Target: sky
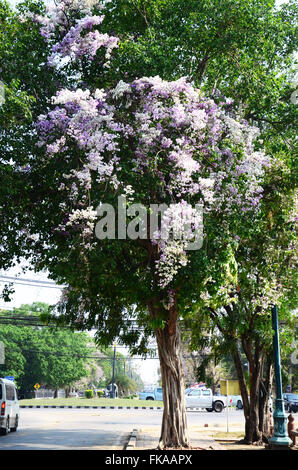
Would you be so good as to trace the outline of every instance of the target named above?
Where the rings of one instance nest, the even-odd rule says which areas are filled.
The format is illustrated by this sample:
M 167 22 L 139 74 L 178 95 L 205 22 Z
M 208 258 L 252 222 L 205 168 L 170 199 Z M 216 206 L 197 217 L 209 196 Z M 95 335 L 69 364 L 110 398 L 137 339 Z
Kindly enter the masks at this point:
M 58 302 L 61 294 L 61 288 L 55 288 L 55 283 L 48 278 L 46 273 L 35 273 L 31 272 L 24 274 L 20 274 L 20 267 L 16 268 L 13 268 L 5 272 L 0 270 L 0 287 L 4 286 L 4 280 L 7 284 L 10 280 L 2 277 L 2 276 L 15 277 L 17 276 L 23 280 L 14 284 L 15 293 L 12 298 L 12 302 L 6 303 L 2 300 L 0 300 L 0 308 L 6 307 L 7 308 L 17 307 L 23 304 L 30 304 L 34 302 L 44 302 L 50 304 L 54 304 Z M 34 285 L 31 280 L 50 282 L 53 283 L 51 286 L 46 284 L 39 286 Z M 27 283 L 24 279 L 28 279 L 31 281 L 27 281 L 28 285 L 24 285 Z

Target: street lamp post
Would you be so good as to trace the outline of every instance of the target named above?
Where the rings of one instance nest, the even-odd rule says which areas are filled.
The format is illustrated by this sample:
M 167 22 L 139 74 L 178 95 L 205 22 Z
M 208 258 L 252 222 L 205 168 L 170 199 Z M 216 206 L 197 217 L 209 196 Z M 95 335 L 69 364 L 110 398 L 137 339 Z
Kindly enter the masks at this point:
M 115 398 L 115 367 L 116 351 L 116 340 L 114 343 L 114 352 L 113 361 L 112 378 L 112 391 L 111 398 Z
M 278 314 L 276 305 L 274 305 L 272 309 L 272 322 L 274 333 L 273 341 L 274 353 L 275 371 L 276 393 L 275 407 L 273 416 L 274 422 L 274 433 L 273 437 L 269 441 L 271 446 L 288 447 L 291 445 L 292 441 L 288 436 L 287 429 L 287 418 L 284 409 L 284 404 L 282 396 L 282 383 L 281 378 L 280 355 L 279 342 L 278 319 Z

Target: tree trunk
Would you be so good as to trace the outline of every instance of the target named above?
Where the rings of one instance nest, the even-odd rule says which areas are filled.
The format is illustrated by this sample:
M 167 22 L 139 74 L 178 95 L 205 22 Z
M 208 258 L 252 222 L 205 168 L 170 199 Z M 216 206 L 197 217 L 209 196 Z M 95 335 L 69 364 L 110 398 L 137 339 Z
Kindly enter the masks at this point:
M 259 428 L 259 406 L 260 390 L 261 374 L 262 370 L 263 358 L 261 352 L 257 345 L 255 347 L 254 361 L 252 365 L 252 372 L 250 392 L 250 407 L 249 430 L 248 434 L 246 437 L 249 444 L 256 443 L 260 443 L 262 440 L 262 435 Z
M 156 329 L 156 335 L 162 380 L 163 396 L 164 407 L 160 439 L 158 449 L 170 448 L 188 448 L 190 444 L 188 435 L 185 402 L 185 390 L 184 373 L 182 364 L 181 349 L 181 342 L 176 305 L 169 309 L 166 326 L 162 329 Z M 152 314 L 153 312 L 152 304 L 149 309 Z
M 259 429 L 262 434 L 262 438 L 263 442 L 268 443 L 271 435 L 271 431 L 270 426 L 271 428 L 270 416 L 272 411 L 270 409 L 270 398 L 272 390 L 273 373 L 272 360 L 271 356 L 267 356 L 267 365 L 265 377 L 264 381 L 261 381 L 261 391 L 259 403 L 259 415 L 260 419 L 259 424 Z
M 269 401 L 272 385 L 272 365 L 269 361 L 267 364 L 267 373 L 264 381 L 262 380 L 263 372 L 264 355 L 261 348 L 256 343 L 255 346 L 254 356 L 252 353 L 252 344 L 246 344 L 246 352 L 250 361 L 250 396 L 248 396 L 248 388 L 244 377 L 243 368 L 240 355 L 238 348 L 233 352 L 233 357 L 238 379 L 242 398 L 245 421 L 245 435 L 244 440 L 247 444 L 256 443 L 267 442 L 270 435 L 270 412 Z
M 238 379 L 240 390 L 242 401 L 245 420 L 245 436 L 244 440 L 246 441 L 246 436 L 248 436 L 250 424 L 250 410 L 248 390 L 243 370 L 240 353 L 238 347 L 233 351 L 233 359 Z

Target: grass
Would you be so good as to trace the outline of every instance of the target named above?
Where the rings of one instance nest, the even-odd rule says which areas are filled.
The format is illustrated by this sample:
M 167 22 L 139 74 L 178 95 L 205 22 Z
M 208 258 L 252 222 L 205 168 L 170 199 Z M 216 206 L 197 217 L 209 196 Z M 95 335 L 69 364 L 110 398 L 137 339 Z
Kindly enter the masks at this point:
M 98 407 L 104 406 L 108 407 L 112 406 L 116 407 L 120 406 L 125 407 L 163 407 L 163 401 L 157 401 L 133 399 L 117 398 L 113 399 L 109 398 L 66 398 L 44 399 L 41 398 L 37 399 L 24 399 L 19 401 L 20 406 L 100 406 Z
M 213 431 L 211 434 L 213 438 L 218 439 L 232 439 L 239 440 L 244 438 L 244 433 L 242 432 L 231 432 L 217 431 Z

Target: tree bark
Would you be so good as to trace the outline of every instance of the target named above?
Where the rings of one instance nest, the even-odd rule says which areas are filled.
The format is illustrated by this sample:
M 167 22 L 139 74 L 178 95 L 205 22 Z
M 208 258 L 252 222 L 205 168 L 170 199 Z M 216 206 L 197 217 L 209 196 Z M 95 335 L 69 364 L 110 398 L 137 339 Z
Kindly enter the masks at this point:
M 262 435 L 259 428 L 259 408 L 260 388 L 262 361 L 262 359 L 258 351 L 255 351 L 254 362 L 252 369 L 252 374 L 250 392 L 250 404 L 249 427 L 249 431 L 246 437 L 249 444 L 256 443 L 260 443 L 262 440 Z
M 261 392 L 259 402 L 259 429 L 262 434 L 262 442 L 268 443 L 271 435 L 270 422 L 270 416 L 271 412 L 270 407 L 270 399 L 272 388 L 273 375 L 272 358 L 267 356 L 267 366 L 264 381 L 261 380 L 261 385 L 260 390 Z
M 239 351 L 236 349 L 233 353 L 233 357 L 238 379 L 242 398 L 245 421 L 245 433 L 244 442 L 248 444 L 266 442 L 270 436 L 270 412 L 269 401 L 272 385 L 272 365 L 268 360 L 265 380 L 263 380 L 263 374 L 264 354 L 261 347 L 255 342 L 253 355 L 253 345 L 246 343 L 246 353 L 250 360 L 250 394 L 248 394 L 248 388 L 244 377 L 243 368 Z
M 245 420 L 245 436 L 244 440 L 246 440 L 246 436 L 248 436 L 249 430 L 249 399 L 248 390 L 243 370 L 240 353 L 238 347 L 234 350 L 233 354 L 233 358 L 239 384 L 243 407 L 243 409 Z
M 186 411 L 185 406 L 185 384 L 181 353 L 181 341 L 180 332 L 178 326 L 178 317 L 176 303 L 169 311 L 167 321 L 165 327 L 156 330 L 156 337 L 158 349 L 162 382 L 164 407 L 161 431 L 158 448 L 160 449 L 169 448 L 188 448 L 190 445 L 187 427 Z M 149 309 L 153 312 L 152 304 Z

